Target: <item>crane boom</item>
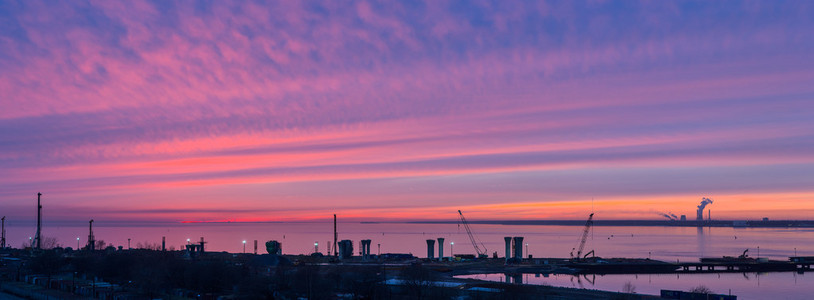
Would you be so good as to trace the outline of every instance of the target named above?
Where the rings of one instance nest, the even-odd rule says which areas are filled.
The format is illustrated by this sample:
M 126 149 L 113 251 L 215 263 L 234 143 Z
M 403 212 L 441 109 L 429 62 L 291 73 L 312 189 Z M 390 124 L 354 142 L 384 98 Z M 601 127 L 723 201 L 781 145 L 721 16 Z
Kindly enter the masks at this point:
M 474 248 L 478 255 L 478 257 L 487 257 L 487 251 L 486 247 L 481 243 L 479 246 L 478 243 L 474 237 L 472 233 L 468 223 L 462 213 L 461 210 L 458 210 L 461 222 L 464 226 L 467 232 L 469 238 Z
M 581 258 L 582 252 L 584 248 L 586 242 L 587 236 L 593 223 L 592 219 L 594 214 L 595 213 L 591 213 L 586 223 L 581 237 L 576 255 L 574 255 L 573 250 L 575 249 L 572 249 L 571 257 L 573 258 L 577 258 L 577 259 Z

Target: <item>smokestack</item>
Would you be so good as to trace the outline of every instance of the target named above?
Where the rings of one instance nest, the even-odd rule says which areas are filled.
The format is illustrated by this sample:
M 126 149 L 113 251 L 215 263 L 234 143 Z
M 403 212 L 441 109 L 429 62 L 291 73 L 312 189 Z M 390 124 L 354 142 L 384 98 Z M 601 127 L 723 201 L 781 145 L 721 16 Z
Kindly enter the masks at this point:
M 505 258 L 507 262 L 510 258 L 511 260 L 512 253 L 511 248 L 512 250 L 512 237 L 504 237 L 505 245 Z
M 37 201 L 37 227 L 35 236 L 34 241 L 34 245 L 30 245 L 35 249 L 41 249 L 41 224 L 42 226 L 41 219 L 42 215 L 41 196 L 42 194 L 38 192 L 37 195 L 38 196 Z
M 439 260 L 443 260 L 444 256 L 444 251 L 443 253 L 444 247 L 444 238 L 437 238 L 438 242 L 438 254 Z
M 333 215 L 334 219 L 334 241 L 333 246 L 334 250 L 334 254 L 335 258 L 338 254 L 337 251 L 337 241 L 338 237 L 337 230 L 337 219 L 336 214 Z
M 713 200 L 705 197 L 703 197 L 701 202 L 697 207 L 697 221 L 703 221 L 703 211 L 705 207 L 709 204 L 713 203 Z
M 427 246 L 427 257 L 428 259 L 432 259 L 434 258 L 434 254 L 435 240 L 433 239 L 428 239 L 426 240 Z

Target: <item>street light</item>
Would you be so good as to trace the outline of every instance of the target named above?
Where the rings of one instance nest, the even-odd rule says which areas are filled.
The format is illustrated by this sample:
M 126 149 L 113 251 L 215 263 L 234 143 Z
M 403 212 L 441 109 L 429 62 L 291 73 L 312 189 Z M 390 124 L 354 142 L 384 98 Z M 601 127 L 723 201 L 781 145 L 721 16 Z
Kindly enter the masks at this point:
M 451 244 L 450 251 L 450 257 L 453 258 L 454 258 L 454 242 L 449 243 Z
M 79 250 L 80 246 L 80 237 L 78 237 L 76 238 L 77 242 L 77 250 Z
M 319 252 L 318 249 L 318 242 L 315 241 L 314 245 L 315 249 L 314 247 L 314 253 L 318 253 Z
M 529 244 L 527 243 L 525 244 L 526 248 L 526 254 L 528 257 L 529 253 L 528 248 Z
M 245 255 L 246 240 L 243 240 L 243 252 Z

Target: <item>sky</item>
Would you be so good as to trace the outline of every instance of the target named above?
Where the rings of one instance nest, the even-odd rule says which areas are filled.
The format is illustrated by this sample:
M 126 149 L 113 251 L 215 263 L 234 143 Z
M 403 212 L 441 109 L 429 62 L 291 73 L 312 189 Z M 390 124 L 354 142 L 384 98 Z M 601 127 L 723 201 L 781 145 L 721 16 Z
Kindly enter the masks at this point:
M 693 216 L 702 197 L 710 197 L 713 219 L 809 219 L 814 207 L 814 1 L 458 1 L 0 1 L 0 212 L 11 220 L 34 220 L 37 192 L 41 192 L 46 221 L 98 220 L 144 222 L 270 221 L 329 220 L 334 213 L 347 220 L 454 220 L 460 208 L 470 220 L 503 219 L 584 219 L 593 210 L 597 219 L 663 219 L 659 213 Z

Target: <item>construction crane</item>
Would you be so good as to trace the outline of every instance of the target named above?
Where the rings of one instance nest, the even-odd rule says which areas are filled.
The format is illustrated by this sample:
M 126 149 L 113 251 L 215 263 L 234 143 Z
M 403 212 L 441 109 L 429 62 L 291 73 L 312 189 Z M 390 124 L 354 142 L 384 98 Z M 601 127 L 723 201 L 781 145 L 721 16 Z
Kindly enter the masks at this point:
M 582 258 L 582 252 L 584 248 L 586 242 L 587 236 L 593 223 L 592 219 L 594 214 L 595 213 L 591 213 L 587 221 L 585 226 L 579 243 L 578 250 L 576 248 L 572 248 L 570 255 L 572 259 L 576 259 L 578 260 Z M 577 250 L 577 252 L 575 256 L 573 250 Z M 587 253 L 586 256 L 587 258 Z
M 479 245 L 471 231 L 471 230 L 467 221 L 460 210 L 458 210 L 461 222 L 464 226 L 467 232 L 469 238 L 474 248 L 478 255 L 478 258 L 488 258 L 486 247 L 482 243 Z

